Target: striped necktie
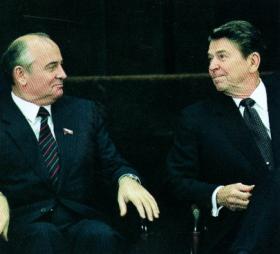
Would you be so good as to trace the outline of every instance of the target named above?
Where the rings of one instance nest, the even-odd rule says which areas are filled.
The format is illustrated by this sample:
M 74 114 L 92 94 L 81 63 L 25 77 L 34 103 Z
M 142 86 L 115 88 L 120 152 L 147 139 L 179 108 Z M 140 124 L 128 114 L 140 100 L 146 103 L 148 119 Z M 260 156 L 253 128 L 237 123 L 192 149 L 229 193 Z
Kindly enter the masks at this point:
M 55 185 L 58 179 L 58 177 L 60 170 L 60 166 L 58 152 L 58 147 L 57 143 L 52 134 L 49 126 L 48 123 L 49 112 L 43 107 L 40 107 L 40 108 L 37 115 L 41 117 L 41 122 L 39 138 L 39 145 L 46 168 L 47 168 L 49 177 L 52 183 Z
M 271 140 L 263 123 L 260 117 L 255 108 L 253 108 L 255 102 L 254 100 L 250 98 L 246 98 L 246 99 L 241 100 L 240 105 L 244 107 L 244 113 L 243 117 L 245 122 L 251 131 L 261 154 L 269 170 L 272 170 L 274 166 L 273 156 L 271 144 Z

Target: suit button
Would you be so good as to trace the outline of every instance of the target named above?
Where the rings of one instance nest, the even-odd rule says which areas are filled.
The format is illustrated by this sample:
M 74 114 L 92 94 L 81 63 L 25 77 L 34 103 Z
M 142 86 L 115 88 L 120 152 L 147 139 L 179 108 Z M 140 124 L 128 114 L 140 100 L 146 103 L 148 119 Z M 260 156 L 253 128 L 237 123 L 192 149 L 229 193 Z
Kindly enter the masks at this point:
M 42 213 L 46 213 L 47 211 L 47 209 L 45 208 L 41 208 L 40 211 Z

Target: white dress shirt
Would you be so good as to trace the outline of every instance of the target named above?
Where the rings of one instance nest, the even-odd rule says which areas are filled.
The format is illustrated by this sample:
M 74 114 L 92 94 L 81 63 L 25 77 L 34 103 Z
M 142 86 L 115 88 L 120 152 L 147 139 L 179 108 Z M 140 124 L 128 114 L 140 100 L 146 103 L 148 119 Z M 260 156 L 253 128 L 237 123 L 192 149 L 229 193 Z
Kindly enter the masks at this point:
M 41 117 L 37 117 L 37 116 L 40 106 L 37 105 L 33 103 L 27 101 L 19 97 L 12 92 L 11 91 L 11 95 L 13 100 L 24 116 L 28 122 L 32 129 L 38 141 L 39 139 L 41 121 Z M 48 105 L 43 107 L 49 112 L 50 116 L 49 118 L 48 116 L 48 124 L 52 133 L 55 139 L 53 120 L 52 122 L 51 105 Z
M 257 112 L 259 115 L 266 129 L 269 136 L 271 139 L 271 133 L 270 129 L 269 118 L 267 102 L 267 96 L 266 89 L 261 79 L 259 84 L 250 96 L 250 98 L 254 100 L 255 102 L 254 106 L 253 107 Z M 219 213 L 223 206 L 218 207 L 216 199 L 217 193 L 222 186 L 218 186 L 214 191 L 211 198 L 212 204 L 212 216 L 217 217 Z M 244 107 L 243 106 L 239 106 L 242 99 L 240 98 L 232 98 L 239 110 L 243 118 L 244 111 Z

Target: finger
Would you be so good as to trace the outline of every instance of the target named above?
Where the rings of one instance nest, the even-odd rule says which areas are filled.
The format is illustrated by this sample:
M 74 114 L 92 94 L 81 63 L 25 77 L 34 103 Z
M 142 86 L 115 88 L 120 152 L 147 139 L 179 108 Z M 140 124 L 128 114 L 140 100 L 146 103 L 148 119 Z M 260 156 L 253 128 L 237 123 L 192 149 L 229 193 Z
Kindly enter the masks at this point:
M 3 234 L 4 240 L 7 241 L 8 241 L 8 224 L 7 224 L 4 229 Z
M 249 199 L 246 200 L 238 197 L 229 197 L 228 199 L 228 203 L 231 205 L 244 205 L 249 203 Z
M 237 204 L 235 205 L 230 205 L 229 208 L 231 211 L 238 211 L 247 209 L 247 206 L 243 205 L 239 205 Z
M 250 201 L 240 201 L 236 202 L 237 203 L 230 205 L 236 209 L 247 209 L 249 202 Z
M 249 204 L 244 204 L 240 205 L 237 205 L 235 206 L 236 210 L 243 210 L 247 209 L 248 205 Z
M 236 205 L 241 206 L 247 207 L 249 203 L 249 200 L 238 200 L 236 204 Z
M 249 192 L 253 190 L 255 186 L 256 185 L 248 185 L 242 184 L 238 184 L 239 191 L 240 190 L 245 192 Z
M 152 198 L 149 197 L 148 200 L 150 206 L 153 214 L 153 217 L 158 218 L 159 216 L 159 212 L 160 214 L 159 208 L 156 201 L 155 200 L 151 195 Z
M 133 203 L 137 210 L 141 218 L 145 219 L 146 217 L 145 215 L 145 211 L 143 207 L 142 202 L 138 200 L 137 201 L 133 200 L 130 201 Z
M 160 210 L 156 201 L 154 197 L 150 194 L 149 194 L 151 198 L 151 202 L 150 200 L 151 204 L 152 207 L 154 212 L 158 214 L 160 213 Z
M 3 234 L 4 229 L 4 225 L 2 221 L 0 221 L 0 235 Z
M 159 212 L 160 214 L 159 208 L 155 199 L 147 190 L 144 190 L 144 192 L 143 196 L 147 202 L 149 202 L 150 205 L 152 210 L 153 214 L 158 216 Z
M 157 203 L 152 203 L 151 205 L 154 217 L 157 218 L 159 218 L 159 213 L 160 213 Z
M 237 192 L 235 197 L 238 199 L 245 200 L 249 200 L 249 198 L 253 195 L 249 192 Z
M 143 205 L 148 218 L 150 221 L 153 220 L 154 216 L 156 218 L 160 217 L 158 216 L 159 212 L 159 209 L 155 199 L 154 198 L 143 186 L 139 185 L 139 186 L 141 189 L 141 191 L 139 191 L 140 194 L 138 198 L 139 198 Z
M 146 214 L 149 220 L 149 221 L 153 221 L 154 217 L 154 216 L 151 204 L 150 203 L 149 199 L 144 198 L 142 202 L 142 204 L 144 208 Z
M 123 199 L 122 195 L 118 195 L 118 201 L 120 212 L 120 216 L 125 216 L 127 212 L 127 208 L 124 198 Z

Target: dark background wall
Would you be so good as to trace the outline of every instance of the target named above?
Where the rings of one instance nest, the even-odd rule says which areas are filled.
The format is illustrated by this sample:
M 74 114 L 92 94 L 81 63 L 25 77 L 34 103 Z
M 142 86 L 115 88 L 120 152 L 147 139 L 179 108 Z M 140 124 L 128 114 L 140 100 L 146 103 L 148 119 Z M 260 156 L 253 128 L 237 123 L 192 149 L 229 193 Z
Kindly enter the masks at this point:
M 186 239 L 191 226 L 186 210 L 187 204 L 175 204 L 172 198 L 162 191 L 160 179 L 165 166 L 165 159 L 172 142 L 176 117 L 180 109 L 197 100 L 211 96 L 214 89 L 207 75 L 207 62 L 208 34 L 211 29 L 231 19 L 245 19 L 253 23 L 262 30 L 268 47 L 267 56 L 263 64 L 263 71 L 279 70 L 280 56 L 280 4 L 278 0 L 170 0 L 13 0 L 0 0 L 0 52 L 2 52 L 13 39 L 27 32 L 47 32 L 60 45 L 64 59 L 64 65 L 69 77 L 65 84 L 66 93 L 96 100 L 104 111 L 107 124 L 114 141 L 122 153 L 137 169 L 143 177 L 143 182 L 159 200 L 162 219 L 150 226 L 152 232 L 149 240 L 138 245 L 138 253 L 167 253 L 187 253 Z
M 231 19 L 245 19 L 251 21 L 263 31 L 269 48 L 268 53 L 269 62 L 264 63 L 264 70 L 275 70 L 279 67 L 280 40 L 279 28 L 280 24 L 280 9 L 278 0 L 244 0 L 240 1 L 226 0 L 130 0 L 117 1 L 101 0 L 0 0 L 0 51 L 2 51 L 12 39 L 26 32 L 43 31 L 49 33 L 61 46 L 65 60 L 65 66 L 69 75 L 121 75 L 134 74 L 207 72 L 207 60 L 206 53 L 208 44 L 207 39 L 208 34 L 211 29 Z

